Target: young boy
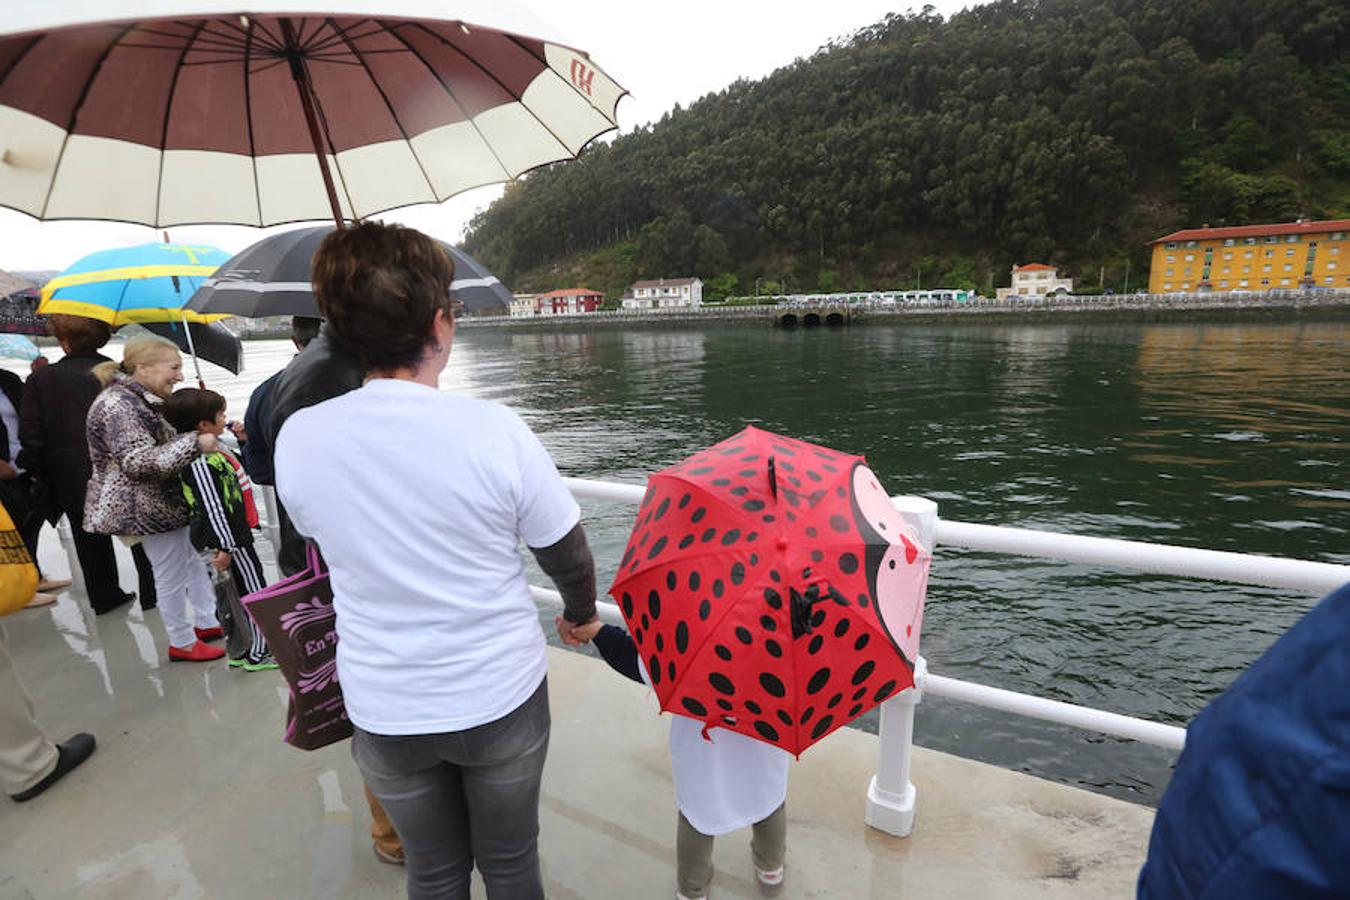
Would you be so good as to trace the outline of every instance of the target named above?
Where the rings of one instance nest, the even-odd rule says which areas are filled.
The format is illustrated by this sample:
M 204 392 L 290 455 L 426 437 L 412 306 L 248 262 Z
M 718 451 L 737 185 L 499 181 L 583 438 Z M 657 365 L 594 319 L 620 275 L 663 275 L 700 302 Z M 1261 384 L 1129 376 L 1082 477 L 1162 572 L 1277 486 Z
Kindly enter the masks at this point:
M 779 748 L 724 729 L 704 730 L 704 723 L 679 715 L 671 716 L 670 750 L 679 812 L 677 823 L 677 900 L 706 900 L 713 873 L 712 855 L 715 836 L 752 826 L 751 856 L 762 892 L 775 893 L 783 883 L 787 817 L 785 808 L 789 755 Z M 571 635 L 582 642 L 592 640 L 605 661 L 619 673 L 637 682 L 649 683 L 632 637 L 623 629 L 596 621 L 571 627 Z
M 241 595 L 253 593 L 266 587 L 263 566 L 254 549 L 246 499 L 236 472 L 237 464 L 224 450 L 196 457 L 184 472 L 182 488 L 191 512 L 190 537 L 198 550 L 215 551 L 210 564 L 220 572 L 229 569 Z M 180 432 L 195 431 L 219 436 L 226 428 L 224 397 L 212 391 L 185 387 L 173 393 L 163 404 L 161 411 L 165 419 Z M 255 671 L 277 668 L 261 633 L 246 619 L 234 616 L 227 628 L 237 629 L 236 636 L 248 638 L 249 648 L 244 656 L 230 659 L 229 666 Z

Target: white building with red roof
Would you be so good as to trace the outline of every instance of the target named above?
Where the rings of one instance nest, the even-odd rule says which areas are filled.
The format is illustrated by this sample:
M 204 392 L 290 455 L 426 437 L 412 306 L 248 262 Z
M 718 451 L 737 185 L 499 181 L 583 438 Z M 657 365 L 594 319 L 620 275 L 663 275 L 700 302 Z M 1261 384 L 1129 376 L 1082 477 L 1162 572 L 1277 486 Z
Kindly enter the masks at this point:
M 1011 286 L 1006 288 L 997 288 L 996 295 L 998 300 L 1041 297 L 1056 293 L 1067 293 L 1073 290 L 1073 280 L 1068 278 L 1060 278 L 1056 267 L 1040 263 L 1030 263 L 1023 265 L 1013 265 L 1011 272 Z

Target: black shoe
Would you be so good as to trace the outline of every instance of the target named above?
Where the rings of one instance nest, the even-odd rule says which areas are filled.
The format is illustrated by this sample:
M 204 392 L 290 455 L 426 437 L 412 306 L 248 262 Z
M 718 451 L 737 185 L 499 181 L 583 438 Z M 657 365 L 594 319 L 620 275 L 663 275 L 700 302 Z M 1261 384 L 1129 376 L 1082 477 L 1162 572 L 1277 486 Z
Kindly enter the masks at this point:
M 118 609 L 134 600 L 137 594 L 133 593 L 119 592 L 118 597 L 111 605 L 103 606 L 94 606 L 93 608 L 96 615 L 103 615 Z
M 96 748 L 96 741 L 93 735 L 86 733 L 78 733 L 66 741 L 57 745 L 58 759 L 55 769 L 46 777 L 33 787 L 25 791 L 10 796 L 17 802 L 25 802 L 38 796 L 89 758 Z

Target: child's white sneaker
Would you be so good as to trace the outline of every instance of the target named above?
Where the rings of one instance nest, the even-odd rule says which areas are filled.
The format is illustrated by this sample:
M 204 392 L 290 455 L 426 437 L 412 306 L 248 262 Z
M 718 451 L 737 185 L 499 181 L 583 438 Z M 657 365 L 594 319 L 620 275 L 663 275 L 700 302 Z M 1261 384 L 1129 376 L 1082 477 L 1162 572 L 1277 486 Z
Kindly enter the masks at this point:
M 772 870 L 764 870 L 756 866 L 755 869 L 757 879 L 759 883 L 763 888 L 772 890 L 778 888 L 783 884 L 785 876 L 785 865 Z

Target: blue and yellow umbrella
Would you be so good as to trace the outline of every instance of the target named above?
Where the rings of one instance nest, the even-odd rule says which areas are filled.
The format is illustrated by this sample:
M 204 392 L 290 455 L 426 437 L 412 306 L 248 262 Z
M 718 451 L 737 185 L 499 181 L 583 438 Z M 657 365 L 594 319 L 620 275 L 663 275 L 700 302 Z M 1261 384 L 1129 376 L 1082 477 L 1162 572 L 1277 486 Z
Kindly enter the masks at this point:
M 180 321 L 207 323 L 227 317 L 219 314 L 203 314 L 182 308 L 184 304 L 213 272 L 229 258 L 229 254 L 213 246 L 159 243 L 101 251 L 85 256 L 43 286 L 38 314 L 66 314 L 98 319 L 115 328 L 121 325 Z

